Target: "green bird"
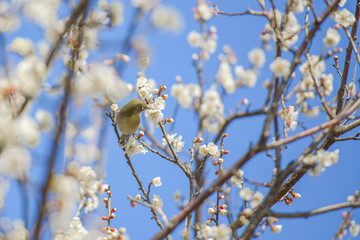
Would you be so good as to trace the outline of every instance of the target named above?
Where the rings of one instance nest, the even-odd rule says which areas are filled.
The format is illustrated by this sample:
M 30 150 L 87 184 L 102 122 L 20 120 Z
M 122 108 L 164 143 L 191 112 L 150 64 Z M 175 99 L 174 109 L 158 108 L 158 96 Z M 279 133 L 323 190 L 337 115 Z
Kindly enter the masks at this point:
M 135 133 L 138 128 L 140 124 L 140 113 L 149 108 L 145 102 L 139 99 L 133 99 L 130 101 L 122 107 L 118 113 L 117 112 L 116 119 L 117 125 L 122 134 L 121 134 L 119 143 L 121 144 L 119 145 L 124 145 L 128 140 L 133 133 Z

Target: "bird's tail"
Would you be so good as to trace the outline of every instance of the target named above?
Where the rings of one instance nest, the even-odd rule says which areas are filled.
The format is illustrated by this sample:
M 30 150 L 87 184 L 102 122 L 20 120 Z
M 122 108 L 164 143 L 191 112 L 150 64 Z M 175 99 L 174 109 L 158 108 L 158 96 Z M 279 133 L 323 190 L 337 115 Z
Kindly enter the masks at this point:
M 126 146 L 125 145 L 128 141 L 131 135 L 127 134 L 123 134 L 120 136 L 119 145 L 122 147 Z

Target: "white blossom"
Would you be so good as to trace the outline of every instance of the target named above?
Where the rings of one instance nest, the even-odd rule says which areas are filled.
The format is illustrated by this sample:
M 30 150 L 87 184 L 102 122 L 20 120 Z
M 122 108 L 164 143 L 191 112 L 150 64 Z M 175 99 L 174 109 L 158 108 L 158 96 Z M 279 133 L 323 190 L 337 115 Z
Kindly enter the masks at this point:
M 240 169 L 231 177 L 231 183 L 235 186 L 242 189 L 243 185 L 244 180 L 242 176 L 243 176 L 244 172 Z
M 27 116 L 24 116 L 17 119 L 16 124 L 17 125 L 16 132 L 21 141 L 27 145 L 32 147 L 37 145 L 39 143 L 40 139 L 40 131 L 39 127 L 35 122 L 34 120 Z
M 141 154 L 141 153 L 145 154 L 147 151 L 143 146 L 139 144 L 133 136 L 131 136 L 128 141 L 126 145 L 126 148 L 125 153 L 130 157 L 136 154 Z
M 155 9 L 152 14 L 151 19 L 154 26 L 158 28 L 175 32 L 180 31 L 183 25 L 183 20 L 181 15 L 176 9 L 169 7 L 164 6 L 160 6 Z
M 175 138 L 173 143 L 174 147 L 174 148 L 176 152 L 181 152 L 183 147 L 184 147 L 185 142 L 181 141 L 182 140 L 182 136 L 180 134 L 176 139 Z
M 349 231 L 352 236 L 355 237 L 359 234 L 360 229 L 360 225 L 358 224 L 356 224 L 356 223 L 353 219 L 350 223 Z
M 195 17 L 195 19 L 198 19 L 199 17 L 204 20 L 207 21 L 213 16 L 213 11 L 212 7 L 207 4 L 204 0 L 200 0 L 198 3 L 196 10 Z
M 337 23 L 341 24 L 344 28 L 348 28 L 350 26 L 354 23 L 356 19 L 355 19 L 354 15 L 345 8 L 338 10 L 333 14 L 333 18 Z
M 146 110 L 145 112 L 145 116 L 148 121 L 156 125 L 157 126 L 159 126 L 159 122 L 163 119 L 164 115 L 163 114 L 160 110 Z
M 110 3 L 108 8 L 110 19 L 111 17 L 112 23 L 112 24 L 117 25 L 121 24 L 123 23 L 124 13 L 124 8 L 123 3 L 115 1 Z
M 332 93 L 333 89 L 333 76 L 331 73 L 327 75 L 326 74 L 322 74 L 321 77 L 321 86 L 322 86 L 324 90 L 324 94 L 325 96 L 329 96 Z
M 153 179 L 151 183 L 155 186 L 158 187 L 162 185 L 161 178 L 159 177 L 157 177 Z
M 207 146 L 208 153 L 216 160 L 219 156 L 220 152 L 217 145 L 212 142 L 210 142 Z
M 219 66 L 218 70 L 216 74 L 216 78 L 222 85 L 228 94 L 230 94 L 234 93 L 235 89 L 235 81 L 234 81 L 230 65 L 227 61 L 222 61 Z
M 252 201 L 251 199 L 250 205 L 253 209 L 254 208 L 259 204 L 261 203 L 264 197 L 262 193 L 258 191 L 253 195 Z
M 296 111 L 294 106 L 290 105 L 286 110 L 285 108 L 285 116 L 284 120 L 287 126 L 286 130 L 289 131 L 289 129 L 293 130 L 294 131 L 297 125 L 298 111 Z
M 271 231 L 274 233 L 280 233 L 282 229 L 282 225 L 270 225 Z
M 11 51 L 15 52 L 23 56 L 27 56 L 32 54 L 35 52 L 35 48 L 31 40 L 27 38 L 16 37 L 12 42 L 10 46 Z
M 104 95 L 109 98 L 113 103 L 127 96 L 129 92 L 128 88 L 124 82 L 116 75 L 113 69 L 101 64 L 93 64 L 89 70 L 89 71 L 83 74 L 76 80 L 75 85 L 75 92 L 82 96 L 87 95 L 93 95 L 95 96 Z
M 209 155 L 209 153 L 205 144 L 201 145 L 199 148 L 199 152 L 202 156 L 206 156 L 208 153 Z
M 46 131 L 47 131 L 51 130 L 54 126 L 54 120 L 52 116 L 49 112 L 42 109 L 38 109 L 40 110 L 37 110 L 35 117 L 41 130 Z
M 11 230 L 7 233 L 6 234 L 6 238 L 4 239 L 21 240 L 29 239 L 30 237 L 29 233 L 25 226 L 23 221 L 21 220 L 15 220 L 12 225 L 12 230 Z
M 326 35 L 323 39 L 323 40 L 325 47 L 334 47 L 339 43 L 341 38 L 340 35 L 336 29 L 330 28 L 327 31 Z
M 246 201 L 250 201 L 252 197 L 253 193 L 249 188 L 245 187 L 243 188 L 242 188 L 239 195 L 240 195 L 240 197 Z
M 290 63 L 287 59 L 283 59 L 280 57 L 276 57 L 274 61 L 270 64 L 270 68 L 272 72 L 273 72 L 276 77 L 283 77 L 285 78 L 289 76 L 290 72 Z
M 30 168 L 31 162 L 31 156 L 28 150 L 22 147 L 18 146 L 9 146 L 4 149 L 3 149 L 1 154 L 0 157 L 0 172 L 5 175 L 7 176 L 16 178 L 20 180 L 25 180 L 27 179 Z
M 295 13 L 300 13 L 304 11 L 304 0 L 294 0 L 291 6 L 291 11 Z
M 187 39 L 187 40 L 190 45 L 190 46 L 195 47 L 200 47 L 203 41 L 202 38 L 201 34 L 195 31 L 192 31 L 188 34 Z
M 217 240 L 230 240 L 232 235 L 232 231 L 230 227 L 225 225 L 226 224 L 219 224 L 221 225 L 217 226 L 215 231 L 214 238 Z
M 262 68 L 265 62 L 265 54 L 263 50 L 259 48 L 256 48 L 252 50 L 248 53 L 248 57 L 250 61 L 250 62 L 258 68 Z
M 161 198 L 160 197 L 160 196 L 154 194 L 153 198 L 153 202 L 152 203 L 155 208 L 157 208 L 162 209 L 163 207 L 163 202 Z

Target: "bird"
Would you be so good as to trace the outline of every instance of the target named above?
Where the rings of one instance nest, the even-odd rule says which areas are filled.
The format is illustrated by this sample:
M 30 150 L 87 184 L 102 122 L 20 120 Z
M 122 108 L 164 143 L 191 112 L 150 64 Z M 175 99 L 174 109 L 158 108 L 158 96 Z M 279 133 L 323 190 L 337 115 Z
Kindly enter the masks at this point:
M 119 144 L 122 146 L 127 142 L 132 134 L 135 133 L 138 128 L 140 124 L 140 113 L 147 109 L 149 109 L 148 105 L 143 101 L 139 99 L 135 98 L 130 101 L 122 107 L 116 115 L 116 122 L 118 127 L 121 132 L 122 133 L 120 137 Z

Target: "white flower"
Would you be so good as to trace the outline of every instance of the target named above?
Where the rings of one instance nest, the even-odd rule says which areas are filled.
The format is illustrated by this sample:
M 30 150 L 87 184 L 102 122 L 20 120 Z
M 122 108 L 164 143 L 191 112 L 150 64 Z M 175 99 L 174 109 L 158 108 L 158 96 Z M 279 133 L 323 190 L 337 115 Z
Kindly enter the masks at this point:
M 304 0 L 294 0 L 291 6 L 291 11 L 295 13 L 299 13 L 303 12 L 304 8 Z
M 349 230 L 351 235 L 354 237 L 356 237 L 359 233 L 360 229 L 360 225 L 358 224 L 356 224 L 356 223 L 353 219 L 350 224 Z
M 17 124 L 16 132 L 22 142 L 31 147 L 35 146 L 39 143 L 40 137 L 40 130 L 38 126 L 35 122 L 34 120 L 29 117 L 25 116 L 22 117 L 17 119 L 17 121 L 16 126 Z
M 191 31 L 188 35 L 187 38 L 187 40 L 190 45 L 190 46 L 195 47 L 200 47 L 202 43 L 202 38 L 201 34 L 195 31 Z
M 230 227 L 225 225 L 226 224 L 221 224 L 218 226 L 213 226 L 216 227 L 216 228 L 214 236 L 215 240 L 229 240 L 231 239 L 232 231 Z
M 164 116 L 163 113 L 159 110 L 146 110 L 145 112 L 145 116 L 148 121 L 155 124 L 157 127 L 159 123 L 163 118 Z
M 297 125 L 298 111 L 296 111 L 294 106 L 290 105 L 285 111 L 285 118 L 284 120 L 287 125 L 287 126 L 286 130 L 289 131 L 289 129 L 290 129 L 294 131 Z
M 205 144 L 201 145 L 199 148 L 199 152 L 202 156 L 206 156 L 208 153 L 209 155 L 209 153 Z
M 329 96 L 333 90 L 333 76 L 331 73 L 327 75 L 326 74 L 322 74 L 321 77 L 321 86 L 322 86 L 324 90 L 324 94 L 325 96 Z
M 40 129 L 44 131 L 48 131 L 52 129 L 54 126 L 54 120 L 52 116 L 49 112 L 45 111 L 46 110 L 39 109 L 36 113 L 35 117 L 39 125 Z
M 217 145 L 216 145 L 212 142 L 210 142 L 207 147 L 208 153 L 216 160 L 219 156 L 220 152 Z
M 244 71 L 243 75 L 239 80 L 238 84 L 243 85 L 245 85 L 249 87 L 254 87 L 257 81 L 257 74 L 255 70 L 254 69 L 250 69 L 246 71 Z
M 161 178 L 159 177 L 157 177 L 153 179 L 151 183 L 155 186 L 158 187 L 162 185 Z
M 15 220 L 13 223 L 12 229 L 6 235 L 5 239 L 20 240 L 26 239 L 30 239 L 30 236 L 28 230 L 25 228 L 24 223 L 22 220 Z
M 316 55 L 312 55 L 311 57 L 310 55 L 310 63 L 312 67 L 314 77 L 316 78 L 314 79 L 318 79 L 320 76 L 325 70 L 325 62 L 322 60 L 320 60 L 320 56 Z M 301 65 L 299 69 L 306 77 L 311 79 L 312 81 L 312 78 L 310 74 L 310 71 L 309 62 L 307 61 Z
M 339 43 L 341 38 L 340 35 L 336 29 L 330 28 L 327 31 L 326 35 L 323 40 L 325 47 L 334 47 Z
M 276 59 L 270 64 L 270 68 L 272 72 L 273 72 L 276 77 L 283 77 L 285 78 L 289 76 L 290 72 L 290 63 L 287 59 L 283 59 L 280 57 L 276 57 Z
M 230 94 L 234 93 L 235 89 L 235 84 L 231 70 L 230 64 L 226 61 L 222 61 L 219 66 L 218 70 L 216 74 L 216 78 L 222 85 L 226 91 L 226 93 Z
M 83 166 L 80 170 L 77 176 L 79 182 L 81 187 L 80 191 L 81 189 L 82 194 L 93 195 L 95 195 L 98 191 L 100 183 L 96 180 L 96 174 L 94 170 L 91 167 L 87 166 Z
M 215 209 L 213 208 L 208 208 L 208 212 L 210 215 L 214 215 L 215 213 Z
M 168 7 L 164 6 L 160 6 L 155 9 L 152 14 L 151 19 L 154 26 L 158 28 L 175 32 L 180 31 L 183 25 L 183 20 L 181 14 L 175 9 Z
M 214 53 L 216 49 L 217 45 L 217 41 L 213 39 L 209 38 L 205 43 L 204 48 L 204 50 L 210 53 Z
M 341 24 L 344 28 L 348 28 L 350 26 L 354 23 L 356 19 L 355 19 L 354 15 L 345 8 L 344 9 L 338 10 L 334 13 L 333 18 L 337 23 Z
M 137 154 L 141 154 L 141 153 L 145 154 L 147 151 L 143 146 L 139 144 L 133 136 L 131 136 L 128 141 L 126 145 L 126 149 L 125 152 L 129 157 Z
M 153 202 L 152 203 L 155 208 L 157 208 L 162 209 L 163 207 L 163 202 L 161 198 L 157 195 L 154 194 L 153 198 Z
M 32 54 L 35 52 L 35 48 L 31 40 L 27 38 L 16 37 L 12 42 L 10 47 L 11 51 L 15 52 L 23 56 L 27 56 Z
M 320 149 L 317 153 L 316 158 L 316 162 L 320 165 L 325 167 L 329 167 L 336 163 L 339 159 L 339 149 L 337 149 L 333 152 L 328 152 L 323 149 Z
M 270 225 L 271 231 L 274 233 L 280 233 L 282 229 L 282 225 Z
M 66 239 L 84 239 L 88 232 L 83 226 L 82 223 L 78 217 L 74 217 L 70 222 L 70 228 L 68 232 L 66 233 L 67 237 Z
M 178 138 L 174 139 L 173 146 L 174 144 L 174 148 L 176 152 L 181 152 L 185 142 L 180 141 L 182 140 L 182 136 L 180 135 L 179 134 Z
M 76 80 L 75 85 L 75 92 L 80 95 L 104 95 L 109 98 L 113 103 L 127 96 L 129 92 L 129 90 L 125 83 L 118 77 L 113 69 L 104 65 L 100 64 L 93 64 L 89 70 L 89 71 L 83 74 Z
M 25 96 L 31 97 L 35 97 L 39 94 L 41 90 L 41 86 L 46 76 L 47 72 L 46 68 L 45 63 L 40 60 L 36 56 L 32 55 L 27 57 L 22 61 L 18 65 L 16 71 L 16 79 L 21 89 Z
M 261 203 L 264 197 L 262 193 L 257 191 L 253 196 L 252 201 L 251 199 L 250 205 L 253 209 L 254 208 L 259 204 Z
M 26 180 L 30 168 L 31 162 L 31 156 L 28 150 L 22 147 L 18 146 L 9 146 L 2 150 L 2 153 L 0 157 L 0 172 L 5 175 L 8 176 L 16 178 L 20 180 Z
M 250 62 L 258 68 L 260 68 L 264 65 L 265 61 L 265 54 L 263 50 L 259 48 L 256 48 L 252 50 L 248 53 L 248 57 L 250 61 Z
M 246 188 L 241 189 L 240 194 L 239 194 L 241 198 L 245 200 L 246 201 L 250 201 L 250 198 L 251 200 L 253 194 L 251 190 L 249 188 L 245 187 Z
M 114 1 L 116 2 L 111 2 L 108 8 L 109 14 L 110 17 L 112 21 L 111 22 L 112 24 L 117 25 L 121 24 L 123 22 L 124 14 L 124 8 L 123 3 Z
M 174 139 L 177 134 L 171 134 L 173 135 L 169 134 L 166 134 L 166 136 L 170 144 L 174 141 Z M 162 143 L 164 146 L 167 145 L 167 142 L 165 138 L 162 138 Z
M 240 169 L 231 177 L 231 183 L 235 186 L 242 189 L 243 185 L 244 180 L 242 176 L 243 176 L 244 172 Z
M 213 15 L 213 11 L 212 7 L 210 7 L 204 0 L 200 0 L 198 4 L 196 11 L 197 10 L 196 12 L 200 18 L 201 17 L 203 20 L 208 21 Z M 197 16 L 194 17 L 197 19 Z

